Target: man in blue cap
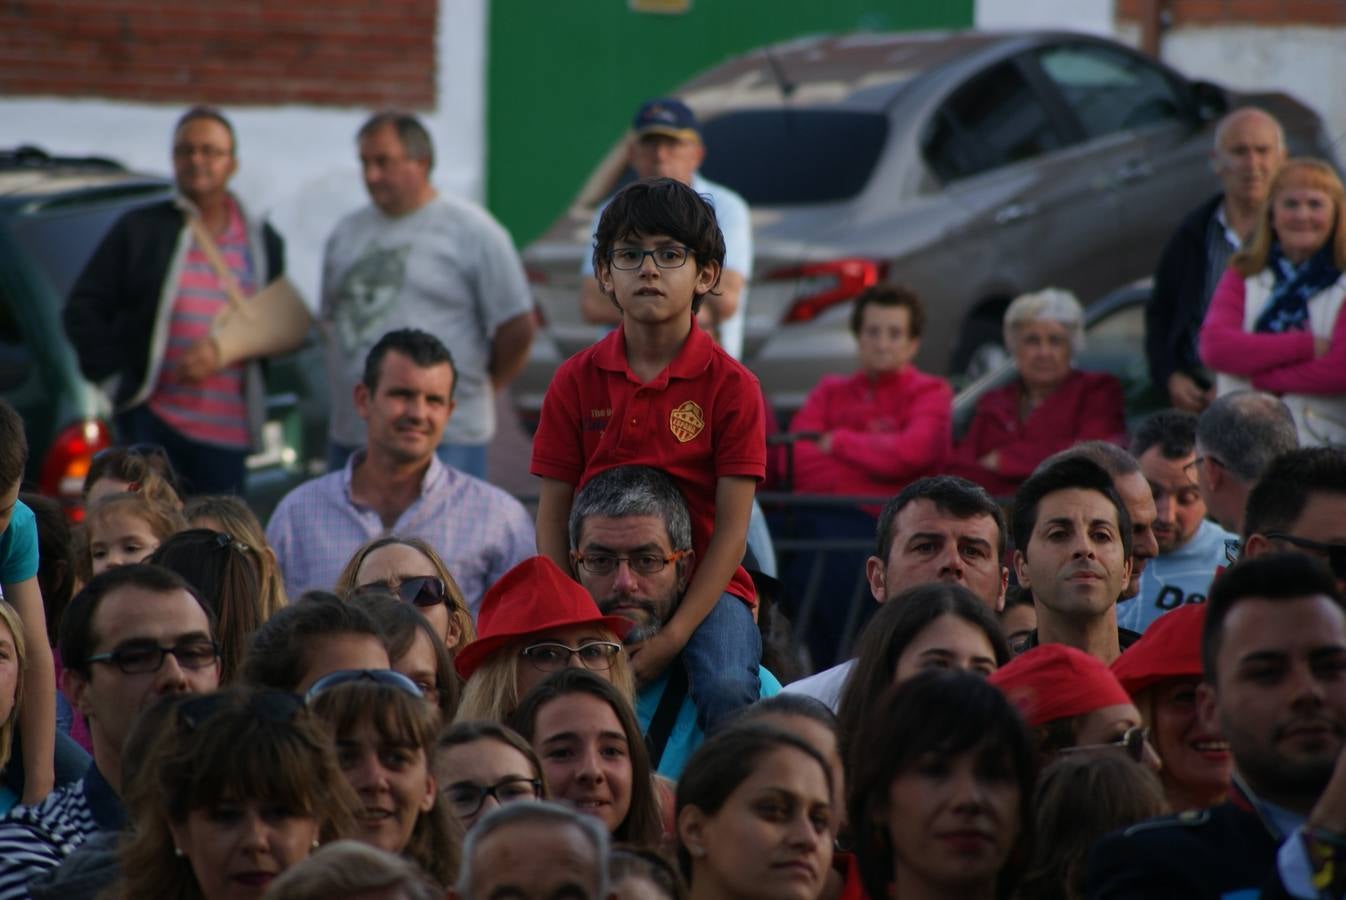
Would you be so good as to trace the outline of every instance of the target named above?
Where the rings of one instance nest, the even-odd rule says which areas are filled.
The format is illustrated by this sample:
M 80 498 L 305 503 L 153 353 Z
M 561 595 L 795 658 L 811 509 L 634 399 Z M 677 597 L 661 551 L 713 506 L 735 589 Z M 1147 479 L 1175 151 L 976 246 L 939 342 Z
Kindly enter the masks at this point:
M 742 356 L 745 285 L 751 274 L 753 250 L 748 205 L 736 192 L 702 178 L 697 172 L 705 156 L 699 125 L 693 112 L 681 101 L 671 98 L 660 98 L 645 102 L 634 117 L 628 153 L 629 162 L 639 178 L 669 177 L 687 184 L 710 201 L 725 239 L 726 255 L 718 290 L 708 295 L 697 316 L 700 322 L 736 360 Z M 587 253 L 581 268 L 581 310 L 586 321 L 616 325 L 620 320 L 620 312 L 600 288 Z M 592 231 L 596 231 L 602 207 L 596 213 Z

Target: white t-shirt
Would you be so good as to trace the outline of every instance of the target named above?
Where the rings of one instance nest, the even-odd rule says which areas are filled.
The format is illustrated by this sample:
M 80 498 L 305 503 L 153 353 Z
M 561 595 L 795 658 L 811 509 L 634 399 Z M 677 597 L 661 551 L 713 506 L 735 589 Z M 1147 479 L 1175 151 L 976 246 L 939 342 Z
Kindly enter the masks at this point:
M 782 688 L 782 693 L 798 693 L 818 700 L 830 708 L 834 713 L 838 710 L 840 698 L 843 690 L 856 661 L 852 659 L 816 674 L 789 684 Z
M 521 262 L 508 233 L 486 210 L 465 200 L 440 196 L 414 212 L 393 219 L 371 205 L 344 217 L 328 240 L 324 256 L 321 318 L 326 335 L 327 367 L 331 401 L 329 435 L 335 442 L 349 446 L 365 445 L 365 425 L 354 409 L 353 388 L 361 380 L 366 354 L 385 332 L 402 328 L 417 328 L 433 334 L 447 346 L 454 359 L 456 408 L 443 433 L 444 443 L 480 445 L 489 442 L 495 430 L 494 400 L 488 373 L 492 339 L 499 325 L 532 309 L 531 297 Z

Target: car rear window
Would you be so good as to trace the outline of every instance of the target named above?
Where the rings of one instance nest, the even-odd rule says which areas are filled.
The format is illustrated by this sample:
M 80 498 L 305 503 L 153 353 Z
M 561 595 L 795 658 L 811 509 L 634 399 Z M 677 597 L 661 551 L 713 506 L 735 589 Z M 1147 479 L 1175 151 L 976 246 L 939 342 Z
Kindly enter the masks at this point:
M 166 195 L 161 193 L 146 199 L 138 198 L 129 202 L 91 206 L 48 209 L 31 215 L 21 215 L 11 221 L 12 232 L 19 246 L 38 266 L 59 296 L 65 297 L 86 263 L 113 223 L 131 208 Z
M 750 205 L 793 205 L 835 202 L 855 197 L 869 180 L 887 138 L 889 121 L 882 114 L 835 109 L 762 109 L 731 112 L 706 121 L 702 130 L 708 153 L 700 171 L 706 177 L 738 191 Z

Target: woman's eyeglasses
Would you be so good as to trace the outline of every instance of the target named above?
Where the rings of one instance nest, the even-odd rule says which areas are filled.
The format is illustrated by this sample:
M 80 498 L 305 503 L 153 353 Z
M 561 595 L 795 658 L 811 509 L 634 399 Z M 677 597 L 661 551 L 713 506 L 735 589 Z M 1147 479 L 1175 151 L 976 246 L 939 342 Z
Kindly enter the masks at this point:
M 1149 739 L 1149 728 L 1141 726 L 1134 726 L 1126 730 L 1119 740 L 1104 743 L 1081 745 L 1061 749 L 1057 752 L 1063 754 L 1074 752 L 1096 752 L 1110 750 L 1120 750 L 1133 760 L 1139 763 L 1144 761 L 1145 749 Z
M 581 664 L 584 668 L 593 671 L 604 671 L 610 669 L 615 659 L 622 650 L 621 644 L 605 641 L 592 641 L 577 647 L 572 647 L 556 642 L 544 642 L 527 646 L 521 651 L 521 655 L 535 668 L 544 672 L 556 672 L 568 667 L 572 656 L 578 656 Z
M 358 586 L 355 591 L 357 595 L 363 593 L 381 591 L 393 594 L 403 600 L 420 608 L 432 607 L 446 602 L 448 598 L 446 587 L 443 581 L 437 576 L 418 576 L 402 579 L 395 588 L 387 581 L 374 581 Z
M 500 805 L 519 800 L 535 800 L 540 798 L 543 784 L 539 779 L 516 777 L 506 779 L 488 786 L 481 786 L 470 783 L 460 783 L 451 785 L 441 790 L 451 813 L 458 818 L 466 818 L 474 815 L 480 811 L 487 797 L 493 797 Z

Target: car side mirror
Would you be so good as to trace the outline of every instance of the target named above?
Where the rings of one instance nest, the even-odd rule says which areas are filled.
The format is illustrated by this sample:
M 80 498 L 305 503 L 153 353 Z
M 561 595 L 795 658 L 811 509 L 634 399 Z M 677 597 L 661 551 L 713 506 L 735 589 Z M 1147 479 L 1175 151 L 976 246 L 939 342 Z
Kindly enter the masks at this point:
M 1212 83 L 1203 81 L 1196 81 L 1191 84 L 1191 91 L 1197 117 L 1202 123 L 1216 120 L 1223 116 L 1229 109 L 1229 102 L 1227 94 L 1224 89 Z

